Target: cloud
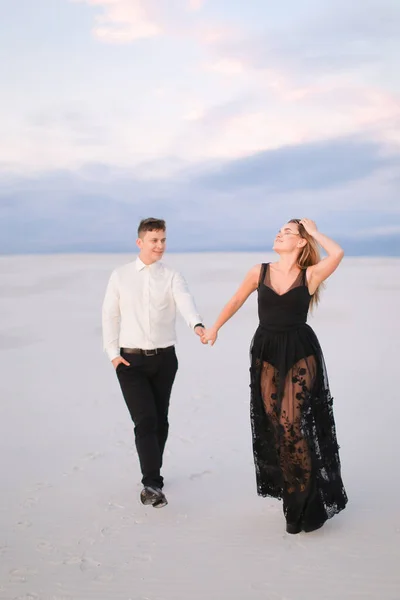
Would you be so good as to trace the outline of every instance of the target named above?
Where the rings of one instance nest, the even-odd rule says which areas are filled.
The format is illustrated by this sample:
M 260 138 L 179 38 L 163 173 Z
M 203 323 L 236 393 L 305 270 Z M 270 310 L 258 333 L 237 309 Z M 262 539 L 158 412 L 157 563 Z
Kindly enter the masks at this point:
M 159 161 L 149 162 L 134 169 L 116 169 L 104 164 L 93 164 L 74 172 L 61 171 L 39 174 L 35 177 L 14 177 L 0 178 L 0 252 L 131 251 L 134 247 L 134 229 L 140 219 L 151 214 L 167 218 L 171 250 L 249 250 L 268 248 L 276 229 L 289 218 L 303 214 L 315 219 L 323 232 L 345 241 L 345 249 L 351 253 L 400 254 L 399 156 L 387 156 L 378 143 L 355 138 L 343 138 L 324 142 L 273 150 L 237 160 L 200 164 L 191 167 L 182 163 L 173 176 L 162 175 L 163 165 Z
M 393 163 L 398 164 L 400 160 L 385 158 L 380 155 L 380 146 L 375 143 L 349 138 L 339 139 L 281 148 L 262 152 L 222 164 L 200 177 L 198 183 L 208 189 L 221 190 L 243 189 L 262 186 L 264 191 L 273 192 L 326 189 L 364 178 L 384 167 Z
M 79 9 L 66 3 L 67 10 L 85 32 L 87 15 L 96 20 L 96 27 L 107 29 L 103 41 L 130 42 L 143 35 L 162 35 L 156 44 L 113 50 L 92 43 L 76 29 L 76 22 L 68 19 L 59 24 L 66 37 L 76 32 L 77 54 L 60 70 L 60 60 L 65 56 L 64 39 L 49 38 L 49 48 L 54 48 L 54 56 L 49 56 L 49 70 L 40 69 L 41 53 L 32 51 L 33 69 L 23 69 L 24 62 L 11 57 L 7 70 L 18 74 L 18 91 L 12 81 L 4 86 L 6 104 L 1 117 L 0 162 L 24 171 L 41 169 L 76 168 L 91 161 L 134 168 L 157 157 L 164 158 L 162 172 L 182 161 L 198 162 L 235 159 L 274 149 L 359 134 L 398 147 L 400 143 L 400 117 L 399 76 L 392 66 L 398 54 L 399 42 L 396 36 L 400 7 L 397 2 L 369 0 L 364 5 L 338 1 L 293 0 L 268 6 L 257 3 L 257 11 L 226 1 L 207 3 L 203 14 L 190 9 L 189 0 L 70 0 L 80 3 Z M 385 57 L 378 70 L 366 70 L 365 58 L 370 56 Z M 348 68 L 352 61 L 341 60 L 350 54 L 356 61 L 361 57 L 360 69 Z M 40 84 L 31 85 L 37 72 Z M 191 9 L 201 8 L 196 1 Z
M 400 224 L 388 224 L 388 225 L 372 227 L 360 231 L 355 234 L 355 237 L 359 238 L 380 237 L 386 237 L 396 235 L 400 236 Z
M 226 58 L 222 58 L 206 65 L 205 69 L 219 74 L 231 76 L 232 75 L 239 75 L 245 72 L 245 65 L 239 60 L 232 59 Z
M 161 34 L 162 28 L 155 18 L 148 0 L 71 0 L 74 2 L 86 3 L 88 5 L 102 9 L 102 13 L 96 17 L 96 25 L 93 30 L 95 37 L 101 41 L 109 43 L 124 44 L 140 39 L 153 37 Z
M 190 121 L 198 121 L 203 119 L 204 115 L 204 111 L 205 110 L 200 107 L 196 107 L 198 108 L 193 108 L 182 116 L 183 120 Z
M 199 23 L 193 33 L 196 40 L 202 45 L 206 47 L 218 44 L 235 41 L 241 37 L 237 29 L 226 25 L 217 25 L 210 23 Z
M 311 12 L 305 6 L 303 12 L 295 13 L 295 19 L 289 16 L 283 21 L 274 21 L 272 16 L 262 32 L 246 31 L 245 26 L 235 39 L 209 41 L 217 60 L 240 61 L 248 68 L 263 69 L 273 69 L 290 75 L 295 79 L 305 81 L 313 81 L 317 75 L 325 79 L 338 72 L 349 72 L 367 65 L 379 65 L 384 60 L 394 60 L 393 51 L 398 44 L 398 32 L 400 28 L 400 5 L 389 0 L 371 0 L 367 6 L 360 4 L 353 5 L 344 0 L 334 2 L 326 2 Z
M 27 122 L 28 127 L 36 134 L 40 136 L 45 136 L 49 139 L 63 135 L 67 133 L 69 138 L 75 143 L 79 145 L 94 145 L 104 144 L 109 142 L 109 138 L 107 129 L 101 119 L 97 119 L 93 113 L 89 113 L 82 108 L 76 106 L 64 107 L 59 106 L 58 108 L 50 107 L 39 111 L 28 117 Z
M 231 86 L 239 96 L 246 90 L 247 106 L 234 113 L 229 109 L 235 99 L 214 106 L 200 105 L 188 111 L 187 129 L 178 134 L 179 144 L 185 139 L 191 148 L 197 150 L 197 157 L 206 155 L 213 158 L 235 157 L 290 144 L 297 144 L 368 132 L 369 136 L 400 146 L 400 99 L 395 82 L 389 71 L 400 50 L 400 45 L 397 33 L 400 29 L 400 4 L 391 0 L 369 0 L 367 6 L 357 4 L 351 5 L 345 0 L 329 1 L 320 6 L 300 0 L 283 18 L 279 18 L 279 9 L 270 10 L 264 26 L 254 27 L 247 17 L 235 25 L 228 14 L 224 26 L 210 26 L 202 31 L 198 41 L 208 50 L 209 58 L 202 66 L 205 72 L 222 76 L 215 84 Z
M 230 124 L 231 119 L 237 118 L 239 116 L 248 114 L 252 107 L 254 99 L 247 94 L 243 94 L 229 101 L 213 106 L 207 110 L 203 109 L 198 116 L 198 120 L 201 120 L 201 126 L 209 130 L 208 135 L 214 129 L 226 124 Z
M 177 5 L 167 0 L 69 0 L 78 3 L 84 3 L 101 11 L 95 18 L 96 24 L 93 30 L 94 37 L 103 42 L 113 44 L 127 44 L 140 39 L 156 37 L 167 32 L 170 35 L 184 37 L 188 36 L 188 23 L 183 24 L 179 22 L 184 16 L 185 11 L 198 12 L 203 8 L 206 0 L 178 0 Z M 192 33 L 195 28 L 190 24 L 189 28 Z
M 189 6 L 190 10 L 197 11 L 203 8 L 204 5 L 206 0 L 189 0 Z
M 228 101 L 208 108 L 199 101 L 183 113 L 185 117 L 184 126 L 177 130 L 176 136 L 170 147 L 171 153 L 196 161 L 215 159 L 232 159 L 249 156 L 259 152 L 285 147 L 321 142 L 343 137 L 359 136 L 373 140 L 384 146 L 387 152 L 398 152 L 400 147 L 400 104 L 398 95 L 367 87 L 341 87 L 321 86 L 301 92 L 290 87 L 268 94 L 264 83 L 255 82 L 254 86 L 249 85 L 242 87 L 244 91 Z

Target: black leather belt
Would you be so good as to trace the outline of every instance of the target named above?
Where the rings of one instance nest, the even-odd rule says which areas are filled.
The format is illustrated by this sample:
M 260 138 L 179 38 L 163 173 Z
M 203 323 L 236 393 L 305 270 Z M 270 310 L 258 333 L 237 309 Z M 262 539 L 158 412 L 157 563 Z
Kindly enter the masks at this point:
M 170 352 L 174 350 L 174 346 L 168 346 L 170 347 L 163 348 L 159 348 L 147 350 L 136 348 L 122 348 L 119 350 L 123 353 L 128 354 L 138 354 L 148 356 L 152 356 L 160 354 L 166 352 Z

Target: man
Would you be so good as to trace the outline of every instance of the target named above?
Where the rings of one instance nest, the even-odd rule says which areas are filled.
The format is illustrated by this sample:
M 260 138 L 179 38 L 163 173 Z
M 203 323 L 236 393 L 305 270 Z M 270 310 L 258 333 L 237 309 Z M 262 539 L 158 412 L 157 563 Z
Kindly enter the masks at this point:
M 115 369 L 127 407 L 134 423 L 135 441 L 142 474 L 143 489 L 140 495 L 141 503 L 159 508 L 167 505 L 167 500 L 163 492 L 163 479 L 161 472 L 164 450 L 168 435 L 168 415 L 170 396 L 178 365 L 175 349 L 176 336 L 175 325 L 177 308 L 190 328 L 201 338 L 205 332 L 204 326 L 182 275 L 160 262 L 166 247 L 166 225 L 164 220 L 151 218 L 140 221 L 137 242 L 140 252 L 136 260 L 116 269 L 111 275 L 103 302 L 102 319 L 104 348 Z

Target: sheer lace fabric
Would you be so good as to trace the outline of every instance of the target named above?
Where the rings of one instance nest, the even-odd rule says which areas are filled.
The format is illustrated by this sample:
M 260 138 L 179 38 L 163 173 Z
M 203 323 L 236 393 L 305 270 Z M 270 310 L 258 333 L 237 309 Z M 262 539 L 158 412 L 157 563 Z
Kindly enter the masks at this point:
M 258 294 L 258 304 L 260 323 L 251 345 L 251 419 L 258 494 L 283 498 L 285 515 L 295 520 L 301 517 L 308 524 L 322 523 L 345 507 L 347 499 L 340 473 L 339 447 L 337 443 L 332 402 L 323 354 L 314 332 L 306 323 L 310 299 L 304 270 L 285 293 L 279 295 L 272 286 L 268 265 L 262 265 Z

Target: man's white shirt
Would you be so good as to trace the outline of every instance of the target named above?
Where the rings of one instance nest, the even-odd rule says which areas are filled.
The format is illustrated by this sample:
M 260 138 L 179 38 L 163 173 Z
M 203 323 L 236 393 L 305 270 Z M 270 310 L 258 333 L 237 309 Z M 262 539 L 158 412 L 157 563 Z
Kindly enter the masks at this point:
M 108 283 L 102 309 L 103 346 L 110 360 L 120 356 L 120 347 L 137 348 L 145 350 L 167 347 L 176 344 L 176 308 L 191 329 L 202 322 L 185 280 L 181 274 L 160 262 L 147 266 L 138 257 L 136 260 L 118 268 L 113 271 Z

